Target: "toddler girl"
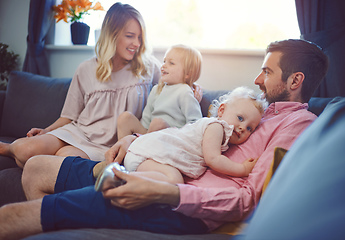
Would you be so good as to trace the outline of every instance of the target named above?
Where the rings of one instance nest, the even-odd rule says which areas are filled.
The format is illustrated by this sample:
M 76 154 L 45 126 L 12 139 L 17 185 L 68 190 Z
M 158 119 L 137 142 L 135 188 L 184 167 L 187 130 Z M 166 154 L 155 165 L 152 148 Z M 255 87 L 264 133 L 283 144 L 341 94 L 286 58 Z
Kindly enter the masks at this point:
M 240 144 L 246 141 L 259 124 L 266 105 L 265 101 L 255 97 L 254 91 L 244 87 L 240 87 L 220 98 L 220 102 L 216 101 L 213 105 L 217 109 L 218 117 L 203 118 L 193 123 L 187 124 L 181 128 L 169 128 L 154 132 L 138 137 L 130 146 L 124 160 L 124 165 L 127 170 L 132 171 L 138 171 L 133 174 L 139 174 L 148 177 L 173 183 L 183 183 L 183 179 L 182 174 L 192 178 L 197 178 L 205 171 L 207 166 L 221 173 L 237 177 L 243 177 L 248 176 L 256 163 L 256 159 L 248 159 L 241 163 L 235 162 L 222 155 L 222 152 L 227 150 L 230 144 Z
M 200 75 L 202 58 L 200 52 L 191 47 L 183 45 L 175 45 L 168 49 L 164 57 L 164 62 L 161 68 L 161 77 L 158 85 L 154 86 L 150 93 L 146 107 L 144 108 L 141 120 L 129 112 L 125 112 L 119 116 L 117 128 L 118 132 L 118 139 L 134 133 L 144 134 L 150 132 L 170 127 L 181 127 L 190 122 L 200 119 L 202 115 L 199 103 L 194 96 L 193 89 L 193 85 L 198 79 Z

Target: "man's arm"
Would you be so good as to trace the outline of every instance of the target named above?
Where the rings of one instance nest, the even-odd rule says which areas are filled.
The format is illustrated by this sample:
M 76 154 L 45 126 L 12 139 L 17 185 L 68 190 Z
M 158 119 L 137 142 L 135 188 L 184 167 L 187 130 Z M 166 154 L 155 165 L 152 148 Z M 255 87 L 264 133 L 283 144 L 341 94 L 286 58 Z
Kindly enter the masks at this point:
M 113 205 L 129 209 L 135 209 L 146 206 L 153 203 L 162 203 L 169 204 L 175 207 L 179 204 L 180 195 L 179 194 L 179 188 L 175 185 L 164 182 L 157 181 L 138 176 L 130 175 L 114 169 L 113 170 L 116 176 L 126 181 L 126 184 L 113 189 L 109 189 L 103 192 L 104 197 L 110 199 Z M 121 139 L 106 152 L 106 160 L 109 164 L 114 161 L 121 163 L 126 155 L 127 150 L 130 145 L 137 137 L 132 135 L 130 135 Z
M 121 172 L 114 169 L 114 172 L 116 176 L 126 181 L 126 184 L 123 185 L 116 188 L 110 189 L 103 192 L 104 197 L 111 199 L 111 203 L 116 206 L 121 207 L 126 209 L 130 209 L 134 210 L 154 203 L 169 204 L 173 207 L 176 207 L 179 203 L 180 196 L 178 186 L 168 183 L 154 180 L 146 178 L 136 175 L 132 175 Z

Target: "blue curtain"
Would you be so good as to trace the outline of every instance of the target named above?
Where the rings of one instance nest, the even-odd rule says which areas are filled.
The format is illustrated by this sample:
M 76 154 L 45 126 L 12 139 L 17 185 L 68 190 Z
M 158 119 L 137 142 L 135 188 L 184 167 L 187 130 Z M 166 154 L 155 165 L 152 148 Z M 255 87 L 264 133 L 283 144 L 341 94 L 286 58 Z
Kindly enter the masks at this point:
M 326 97 L 345 96 L 345 66 L 343 62 L 345 54 L 345 0 L 295 0 L 298 20 L 302 40 L 303 39 L 314 42 L 323 48 L 325 52 L 328 56 L 330 61 L 330 65 L 326 77 L 314 94 L 315 97 Z
M 41 75 L 49 76 L 50 74 L 48 61 L 45 52 L 44 45 L 45 47 L 45 42 L 49 29 L 54 22 L 52 7 L 55 3 L 55 0 L 31 0 L 30 3 L 29 20 L 28 25 L 27 50 L 23 66 L 23 71 Z

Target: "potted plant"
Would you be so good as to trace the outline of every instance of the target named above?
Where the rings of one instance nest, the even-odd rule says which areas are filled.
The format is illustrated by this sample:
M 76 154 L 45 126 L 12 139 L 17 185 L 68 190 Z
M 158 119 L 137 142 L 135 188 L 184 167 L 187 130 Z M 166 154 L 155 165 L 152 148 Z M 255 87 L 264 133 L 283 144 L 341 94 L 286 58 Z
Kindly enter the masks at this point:
M 18 65 L 18 59 L 19 55 L 14 53 L 13 51 L 9 51 L 8 49 L 8 45 L 1 43 L 0 44 L 0 90 L 6 90 L 8 80 L 10 72 L 17 69 Z
M 57 22 L 64 20 L 66 23 L 71 22 L 71 32 L 72 40 L 73 44 L 83 44 L 83 45 L 87 44 L 90 28 L 89 26 L 81 21 L 84 16 L 89 14 L 89 10 L 104 10 L 100 3 L 96 2 L 93 7 L 91 2 L 88 0 L 62 0 L 61 4 L 53 7 L 55 14 L 54 16 Z

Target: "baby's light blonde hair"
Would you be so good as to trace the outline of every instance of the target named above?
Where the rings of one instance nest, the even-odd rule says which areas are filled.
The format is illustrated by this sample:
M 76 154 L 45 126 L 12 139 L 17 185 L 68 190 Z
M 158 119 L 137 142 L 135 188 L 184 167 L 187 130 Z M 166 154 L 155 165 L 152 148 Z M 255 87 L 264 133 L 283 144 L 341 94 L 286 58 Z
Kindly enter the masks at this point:
M 200 52 L 196 49 L 192 47 L 180 44 L 176 45 L 174 45 L 169 48 L 166 53 L 167 53 L 172 50 L 176 50 L 182 55 L 182 59 L 184 59 L 183 66 L 183 70 L 184 72 L 183 77 L 186 81 L 185 83 L 189 85 L 189 86 L 193 88 L 193 84 L 199 79 L 201 72 L 202 56 Z M 157 93 L 159 94 L 162 90 L 165 84 L 165 83 L 160 81 L 157 88 Z
M 267 107 L 267 103 L 265 99 L 261 99 L 258 95 L 255 94 L 254 90 L 244 86 L 240 87 L 238 87 L 233 90 L 230 92 L 221 96 L 220 96 L 218 100 L 213 100 L 212 104 L 209 111 L 211 117 L 217 117 L 218 113 L 218 109 L 222 103 L 223 104 L 230 103 L 235 101 L 239 99 L 249 99 L 253 100 L 254 105 L 262 115 Z
M 108 10 L 103 22 L 99 40 L 97 41 L 95 49 L 97 58 L 97 64 L 96 77 L 101 82 L 105 82 L 109 80 L 113 69 L 113 64 L 112 59 L 116 51 L 117 41 L 119 36 L 127 25 L 129 20 L 133 19 L 137 21 L 141 29 L 141 43 L 139 48 L 130 62 L 130 69 L 135 76 L 138 77 L 146 75 L 149 71 L 149 53 L 147 50 L 145 25 L 141 14 L 129 4 L 124 4 L 117 2 Z

